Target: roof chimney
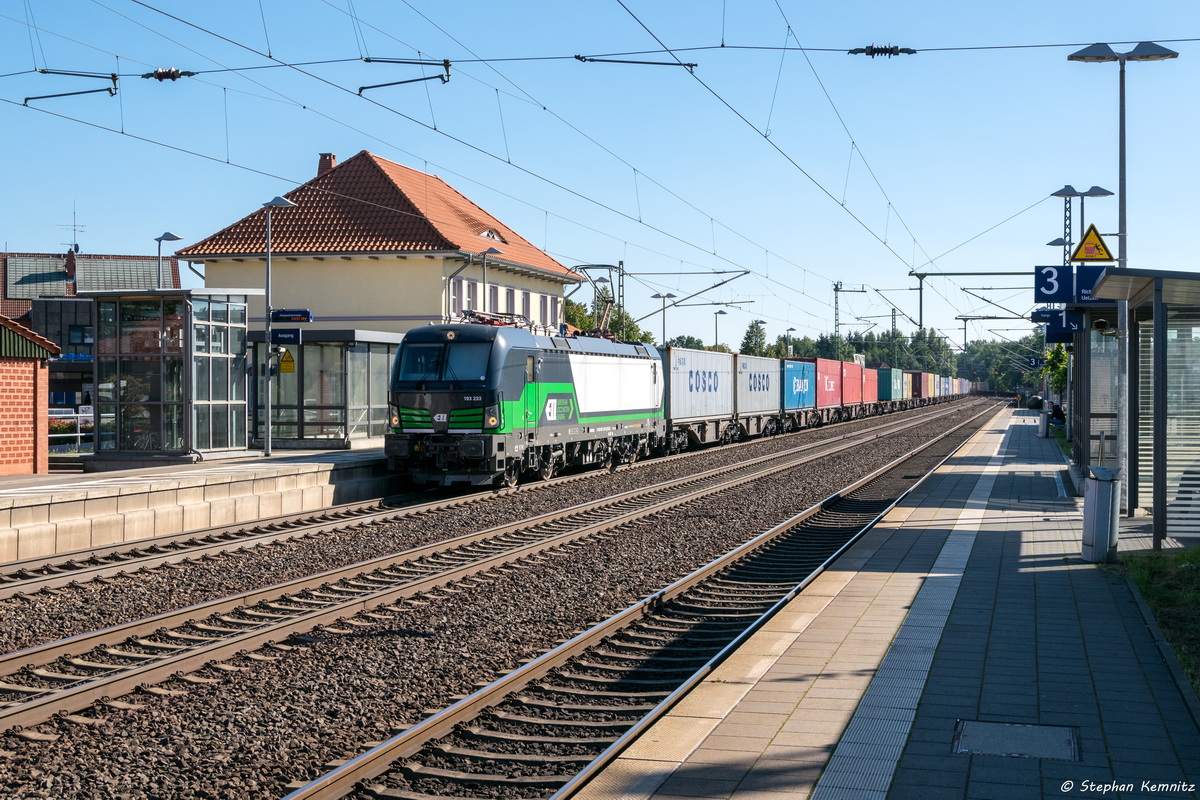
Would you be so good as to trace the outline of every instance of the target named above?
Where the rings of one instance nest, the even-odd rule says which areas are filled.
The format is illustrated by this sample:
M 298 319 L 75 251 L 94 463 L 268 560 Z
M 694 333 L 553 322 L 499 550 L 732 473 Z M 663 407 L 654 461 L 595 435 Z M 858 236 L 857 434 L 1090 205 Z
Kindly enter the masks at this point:
M 319 159 L 319 163 L 317 176 L 319 177 L 337 166 L 337 159 L 335 154 L 329 153 L 321 153 Z

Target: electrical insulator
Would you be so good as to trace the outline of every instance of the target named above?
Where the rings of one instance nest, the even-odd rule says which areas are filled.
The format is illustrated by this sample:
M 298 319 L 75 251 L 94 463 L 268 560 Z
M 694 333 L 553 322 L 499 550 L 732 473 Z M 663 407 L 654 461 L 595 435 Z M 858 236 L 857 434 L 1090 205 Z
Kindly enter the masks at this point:
M 168 80 L 175 81 L 182 77 L 190 77 L 195 75 L 195 72 L 183 71 L 177 68 L 158 68 L 152 73 L 148 73 L 142 76 L 144 78 L 153 78 L 160 82 Z
M 895 45 L 877 46 L 873 44 L 863 48 L 858 48 L 848 51 L 848 54 L 863 54 L 873 58 L 877 56 L 883 56 L 890 57 L 902 54 L 914 54 L 918 51 L 910 48 L 903 48 Z

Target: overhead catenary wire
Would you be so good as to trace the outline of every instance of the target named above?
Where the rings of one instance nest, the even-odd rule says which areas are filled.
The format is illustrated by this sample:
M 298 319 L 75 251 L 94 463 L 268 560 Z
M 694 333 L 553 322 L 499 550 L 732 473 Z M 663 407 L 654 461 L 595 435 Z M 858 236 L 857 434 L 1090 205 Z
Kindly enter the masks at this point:
M 358 27 L 358 24 L 356 16 L 352 14 L 352 18 L 356 19 L 355 20 L 356 30 L 361 30 L 361 27 Z M 717 222 L 710 217 L 710 225 L 716 226 L 714 225 L 722 223 Z M 227 140 L 226 147 L 226 159 L 228 162 L 228 158 L 229 152 L 228 154 L 229 147 L 228 142 Z M 802 51 L 806 49 L 816 49 L 814 48 L 790 48 L 788 49 L 796 50 L 800 50 Z M 268 65 L 271 66 L 277 66 L 281 68 L 289 66 L 290 65 L 283 64 L 280 64 L 276 65 Z M 779 284 L 782 286 L 786 286 L 789 288 L 795 284 Z M 713 249 L 714 251 L 717 249 L 714 241 L 714 245 Z M 768 253 L 771 251 L 768 251 L 764 249 L 764 253 Z M 546 212 L 547 218 L 548 218 L 549 211 Z M 269 50 L 269 44 L 268 47 L 268 55 L 270 55 Z M 641 215 L 639 212 L 638 216 L 640 217 Z M 265 25 L 264 27 L 264 33 L 265 31 Z M 347 59 L 350 60 L 355 60 L 353 59 Z M 228 87 L 224 88 L 228 89 Z M 524 202 L 523 199 L 522 202 Z M 886 236 L 885 239 L 886 241 Z M 768 262 L 769 264 L 769 259 Z
M 647 228 L 674 241 L 699 249 L 692 241 L 641 220 L 636 220 L 633 216 L 580 191 L 575 190 L 515 162 L 506 162 L 501 156 L 444 131 L 438 130 L 426 123 L 371 98 L 359 95 L 362 99 L 388 112 L 401 117 L 483 155 L 505 163 L 522 172 L 559 189 L 571 195 L 631 221 L 635 221 Z M 254 48 L 155 7 L 143 0 L 131 0 L 131 2 L 261 57 L 270 57 Z M 356 93 L 327 79 L 285 62 L 280 62 L 300 73 L 333 88 L 352 95 Z M 743 266 L 724 256 L 714 255 L 720 260 L 735 266 Z M 791 264 L 789 260 L 777 255 L 781 259 Z M 806 272 L 811 271 L 795 265 Z
M 130 134 L 101 125 L 76 118 L 63 114 L 55 114 L 54 116 L 88 125 L 95 128 L 121 134 L 129 135 L 134 138 L 147 143 L 157 144 L 176 151 L 220 162 L 220 160 L 196 151 L 172 145 L 149 138 Z M 386 144 L 404 152 L 402 148 L 397 147 L 365 131 L 347 124 L 342 120 L 320 112 L 308 105 L 292 99 L 262 84 L 258 84 L 294 105 L 317 114 L 368 137 Z M 253 48 L 239 43 L 189 22 L 152 7 L 145 3 L 137 3 L 157 13 L 162 14 L 203 32 L 216 37 L 261 56 L 266 57 L 263 53 L 257 51 Z M 550 180 L 532 171 L 514 164 L 513 166 L 553 185 L 575 195 L 591 202 L 628 219 L 633 218 L 612 207 L 597 202 L 593 199 Z M 684 244 L 692 245 L 689 241 L 654 226 L 641 223 L 647 228 Z M 110 8 L 97 0 L 91 0 L 96 4 L 140 26 L 157 34 L 162 35 L 157 31 Z M 321 81 L 342 91 L 350 91 L 345 88 L 303 70 L 296 70 L 304 74 Z M 404 117 L 413 121 L 417 124 L 425 125 L 418 120 L 414 119 L 380 103 L 373 103 L 381 108 Z M 269 173 L 229 161 L 225 161 L 230 165 L 263 175 L 270 175 Z M 456 137 L 449 137 L 465 145 L 494 158 L 498 156 L 469 144 Z M 174 40 L 164 36 L 170 41 L 192 52 L 201 57 L 208 58 L 202 54 Z M 487 187 L 505 196 L 523 203 L 528 202 L 504 192 Z M 588 228 L 595 232 L 613 238 L 619 238 L 595 228 Z M 291 65 L 281 62 L 278 66 L 295 68 L 296 65 Z M 581 224 L 568 218 L 555 215 L 574 224 Z M 276 175 L 270 176 L 284 180 L 288 180 Z M 731 260 L 722 258 L 728 263 L 735 264 Z M 319 63 L 329 63 L 328 59 Z M 358 198 L 348 198 L 352 200 L 358 200 Z M 647 248 L 647 252 L 653 252 Z M 292 181 L 298 183 L 303 181 Z M 357 59 L 348 59 L 352 61 Z

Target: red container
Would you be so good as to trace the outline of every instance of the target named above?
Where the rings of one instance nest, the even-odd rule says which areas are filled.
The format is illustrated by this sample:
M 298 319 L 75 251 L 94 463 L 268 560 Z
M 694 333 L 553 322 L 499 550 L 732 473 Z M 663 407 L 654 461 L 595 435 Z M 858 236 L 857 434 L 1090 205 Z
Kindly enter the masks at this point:
M 863 379 L 862 402 L 866 404 L 878 403 L 878 387 L 879 375 L 878 370 L 869 368 L 863 368 Z
M 842 376 L 842 405 L 847 406 L 861 405 L 863 401 L 863 367 L 856 363 L 850 362 L 841 362 Z
M 842 403 L 842 370 L 840 361 L 820 358 L 802 358 L 797 360 L 815 363 L 816 377 L 816 408 L 822 408 L 839 407 Z

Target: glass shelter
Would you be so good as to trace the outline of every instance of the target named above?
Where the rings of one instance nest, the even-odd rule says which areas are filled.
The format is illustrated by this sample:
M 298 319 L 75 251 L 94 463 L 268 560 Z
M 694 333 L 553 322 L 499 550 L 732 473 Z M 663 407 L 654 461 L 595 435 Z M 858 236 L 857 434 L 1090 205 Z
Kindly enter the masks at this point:
M 130 468 L 144 463 L 189 462 L 217 457 L 245 454 L 247 447 L 247 296 L 261 290 L 169 289 L 131 292 L 119 291 L 80 293 L 93 301 L 95 316 L 95 454 L 84 465 L 93 470 Z
M 1095 298 L 1129 302 L 1129 322 L 1110 332 L 1119 340 L 1129 339 L 1129 453 L 1123 478 L 1127 486 L 1127 508 L 1142 508 L 1152 512 L 1155 547 L 1167 537 L 1195 542 L 1200 538 L 1200 318 L 1200 277 L 1197 273 L 1133 269 L 1107 269 L 1097 282 L 1092 294 Z
M 324 330 L 301 328 L 301 344 L 283 346 L 284 352 L 272 362 L 272 445 L 279 448 L 330 449 L 381 446 L 388 421 L 387 392 L 392 364 L 404 335 L 398 333 L 357 330 Z M 263 398 L 265 387 L 261 369 L 254 369 L 252 444 L 260 446 L 265 437 L 265 404 Z M 253 365 L 264 364 L 264 330 L 249 332 Z

